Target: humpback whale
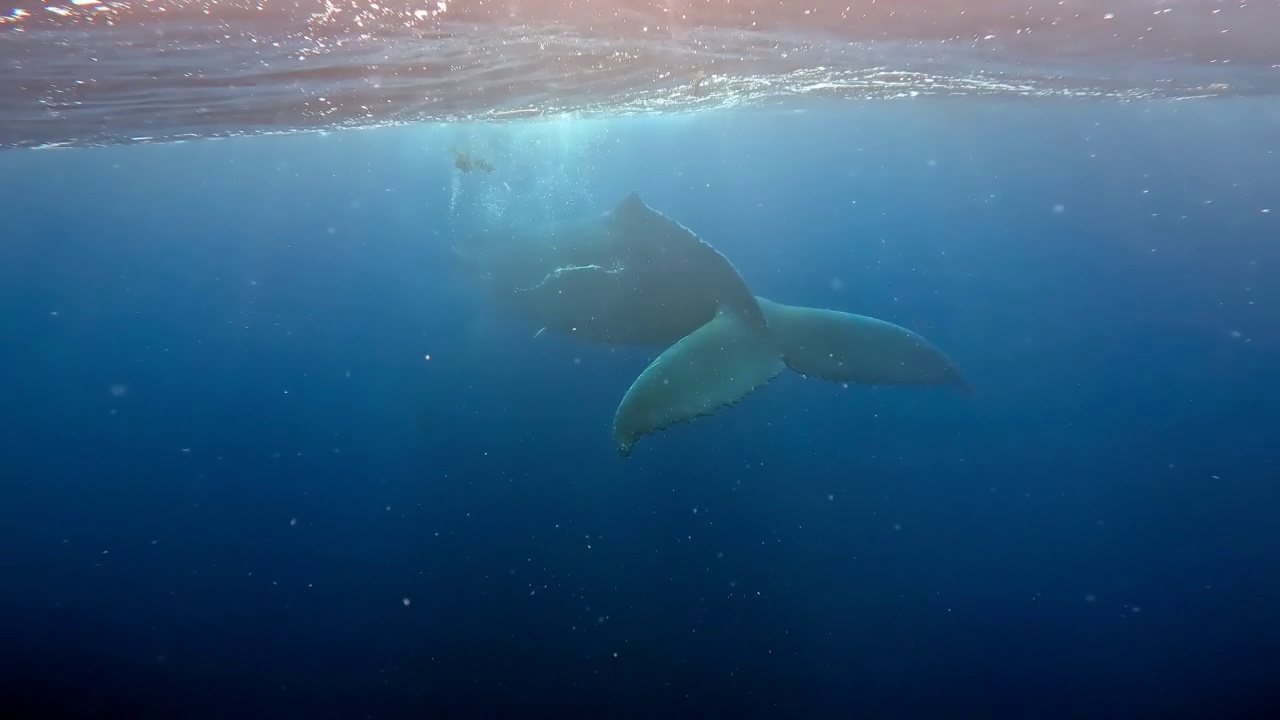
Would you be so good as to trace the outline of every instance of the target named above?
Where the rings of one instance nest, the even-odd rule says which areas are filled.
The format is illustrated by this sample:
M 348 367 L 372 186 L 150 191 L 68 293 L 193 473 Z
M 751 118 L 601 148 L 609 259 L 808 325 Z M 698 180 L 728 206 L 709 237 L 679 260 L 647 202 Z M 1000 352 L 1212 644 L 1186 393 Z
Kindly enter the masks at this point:
M 833 310 L 789 305 L 753 295 L 743 278 L 725 256 L 684 226 L 648 206 L 634 192 L 611 211 L 535 227 L 485 232 L 457 251 L 500 305 L 543 329 L 606 344 L 641 344 L 667 347 L 636 378 L 616 408 L 612 437 L 617 452 L 625 458 L 643 436 L 720 411 L 761 387 L 787 368 L 805 375 L 838 382 L 899 385 L 947 385 L 968 389 L 960 372 L 943 352 L 911 330 L 877 319 Z

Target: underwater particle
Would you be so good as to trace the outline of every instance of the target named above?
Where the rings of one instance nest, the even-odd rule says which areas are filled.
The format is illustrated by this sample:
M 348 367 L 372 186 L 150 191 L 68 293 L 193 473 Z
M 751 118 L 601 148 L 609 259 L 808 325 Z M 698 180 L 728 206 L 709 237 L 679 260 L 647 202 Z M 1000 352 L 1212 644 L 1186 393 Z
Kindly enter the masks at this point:
M 296 517 L 290 519 L 289 525 L 292 526 L 290 527 L 296 526 L 298 521 Z
M 1092 603 L 1096 601 L 1096 595 L 1091 593 L 1084 596 L 1084 602 L 1088 603 Z
M 830 492 L 827 496 L 827 500 L 829 501 L 833 501 L 834 499 L 834 494 Z
M 1065 210 L 1065 205 L 1060 203 L 1053 206 L 1053 210 L 1054 214 L 1062 214 Z
M 901 524 L 896 523 L 892 525 L 892 527 L 894 531 L 901 531 L 902 527 Z
M 128 386 L 118 383 L 110 386 L 109 391 L 112 396 L 117 397 L 124 397 L 128 392 Z
M 406 607 L 410 606 L 411 604 L 411 599 L 408 597 L 403 597 L 402 600 L 402 604 Z
M 431 356 L 428 354 L 424 354 L 424 359 L 425 361 L 429 361 L 431 360 Z

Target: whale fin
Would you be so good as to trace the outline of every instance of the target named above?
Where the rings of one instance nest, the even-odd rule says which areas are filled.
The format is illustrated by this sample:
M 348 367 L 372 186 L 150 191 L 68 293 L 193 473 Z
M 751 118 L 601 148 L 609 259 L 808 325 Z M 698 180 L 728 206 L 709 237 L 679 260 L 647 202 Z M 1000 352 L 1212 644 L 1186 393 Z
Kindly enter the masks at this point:
M 899 385 L 952 385 L 968 392 L 968 386 L 958 369 L 944 353 L 916 332 L 878 319 L 831 310 L 786 305 L 757 297 L 775 341 L 788 367 L 802 374 L 839 382 Z
M 612 436 L 619 455 L 628 456 L 637 441 L 644 436 L 675 424 L 713 413 L 737 401 L 767 383 L 783 369 L 784 363 L 767 332 L 763 332 L 748 319 L 733 312 L 721 311 L 712 320 L 675 343 L 656 358 L 633 383 L 616 411 Z
M 696 315 L 706 312 L 692 327 L 707 321 L 718 311 L 731 311 L 763 330 L 766 324 L 751 292 L 733 264 L 720 252 L 688 228 L 645 204 L 634 191 L 612 211 L 610 226 L 616 247 L 626 255 L 623 261 L 629 278 L 631 291 L 638 295 L 647 293 L 654 297 L 642 307 L 655 309 L 664 314 L 675 312 L 685 320 L 690 312 Z

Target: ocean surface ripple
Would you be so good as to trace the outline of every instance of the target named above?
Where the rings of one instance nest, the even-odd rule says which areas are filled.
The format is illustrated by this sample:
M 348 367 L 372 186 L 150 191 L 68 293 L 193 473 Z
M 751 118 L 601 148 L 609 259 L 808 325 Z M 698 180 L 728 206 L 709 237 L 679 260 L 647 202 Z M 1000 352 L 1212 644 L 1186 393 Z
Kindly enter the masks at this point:
M 423 122 L 522 121 L 551 117 L 682 113 L 731 108 L 805 107 L 811 103 L 948 96 L 1035 99 L 1176 100 L 1272 95 L 1280 88 L 1280 47 L 1270 30 L 1280 26 L 1280 2 L 1216 2 L 1212 0 L 1136 0 L 1104 6 L 1082 0 L 1045 2 L 910 0 L 848 0 L 812 3 L 601 0 L 510 2 L 355 2 L 351 0 L 172 1 L 18 0 L 0 20 L 0 147 L 78 146 Z

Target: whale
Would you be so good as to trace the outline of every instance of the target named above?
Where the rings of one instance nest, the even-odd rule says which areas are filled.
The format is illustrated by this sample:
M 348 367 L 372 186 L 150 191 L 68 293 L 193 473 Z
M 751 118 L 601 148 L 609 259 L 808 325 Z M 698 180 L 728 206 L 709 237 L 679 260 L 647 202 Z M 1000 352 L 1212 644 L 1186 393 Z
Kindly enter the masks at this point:
M 642 437 L 721 411 L 758 390 L 786 369 L 811 377 L 839 383 L 950 386 L 967 391 L 968 386 L 959 369 L 946 354 L 916 332 L 880 319 L 830 309 L 791 305 L 754 295 L 739 272 L 723 254 L 689 229 L 648 205 L 634 191 L 611 210 L 566 220 L 489 230 L 471 235 L 465 244 L 453 248 L 490 298 L 505 311 L 544 331 L 610 345 L 648 345 L 664 347 L 623 394 L 613 417 L 612 442 L 619 456 L 630 456 Z

